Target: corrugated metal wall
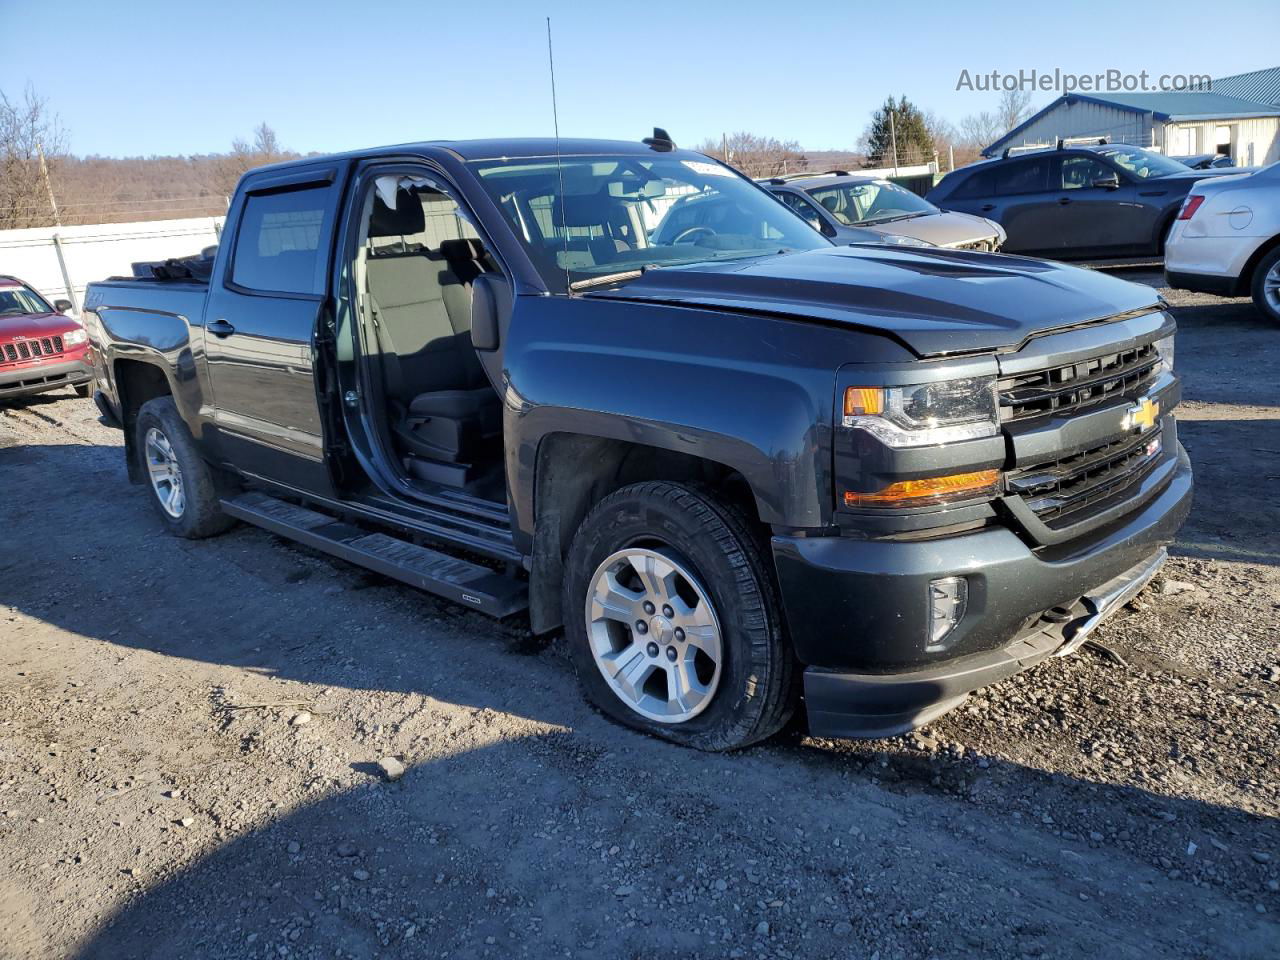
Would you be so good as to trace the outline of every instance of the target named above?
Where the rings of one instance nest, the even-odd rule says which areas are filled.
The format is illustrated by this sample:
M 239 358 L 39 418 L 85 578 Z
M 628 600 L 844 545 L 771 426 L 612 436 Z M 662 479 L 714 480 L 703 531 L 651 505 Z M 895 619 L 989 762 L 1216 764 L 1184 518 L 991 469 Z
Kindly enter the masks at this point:
M 1034 122 L 1014 139 L 1002 144 L 1001 148 L 1026 144 L 1051 143 L 1058 137 L 1108 136 L 1114 141 L 1144 146 L 1152 145 L 1152 122 L 1150 116 L 1090 102 L 1078 101 L 1059 106 Z

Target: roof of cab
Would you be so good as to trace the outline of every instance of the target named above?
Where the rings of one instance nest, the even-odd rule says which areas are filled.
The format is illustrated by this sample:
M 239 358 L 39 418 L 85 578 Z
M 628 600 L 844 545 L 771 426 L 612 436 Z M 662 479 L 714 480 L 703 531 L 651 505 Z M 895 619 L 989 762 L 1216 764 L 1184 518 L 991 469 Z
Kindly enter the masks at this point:
M 482 160 L 539 159 L 543 158 L 593 156 L 678 156 L 686 159 L 703 158 L 701 154 L 686 149 L 660 150 L 638 141 L 622 141 L 595 139 L 545 138 L 502 138 L 467 140 L 441 140 L 412 142 L 374 147 L 324 155 L 306 156 L 254 168 L 249 172 L 256 175 L 264 171 L 282 170 L 298 165 L 371 158 L 389 155 L 400 155 L 417 150 L 447 150 L 466 162 Z

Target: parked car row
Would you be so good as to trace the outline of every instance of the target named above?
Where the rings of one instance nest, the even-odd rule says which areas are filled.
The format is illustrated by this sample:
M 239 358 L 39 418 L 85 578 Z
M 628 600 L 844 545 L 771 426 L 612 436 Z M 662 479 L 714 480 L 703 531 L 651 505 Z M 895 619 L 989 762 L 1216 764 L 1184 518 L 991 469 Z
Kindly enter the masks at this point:
M 1004 155 L 951 171 L 928 193 L 928 200 L 943 209 L 982 216 L 998 223 L 1008 235 L 1002 249 L 1007 252 L 1071 260 L 1104 260 L 1161 256 L 1171 225 L 1189 191 L 1205 178 L 1250 171 L 1239 168 L 1214 168 L 1194 170 L 1171 158 L 1137 146 L 1104 142 L 1069 144 L 1028 153 L 1006 150 Z

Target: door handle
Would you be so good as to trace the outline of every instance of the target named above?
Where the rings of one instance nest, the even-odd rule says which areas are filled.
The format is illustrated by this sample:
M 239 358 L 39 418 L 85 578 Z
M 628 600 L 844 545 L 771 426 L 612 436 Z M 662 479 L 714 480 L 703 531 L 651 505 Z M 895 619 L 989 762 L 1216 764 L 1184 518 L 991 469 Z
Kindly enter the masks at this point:
M 1063 205 L 1063 206 L 1071 204 L 1074 201 L 1068 197 L 1063 197 L 1058 200 L 1059 205 Z
M 987 212 L 995 209 L 996 205 L 994 204 L 985 204 L 980 207 L 982 212 Z
M 205 329 L 209 332 L 220 338 L 224 338 L 236 332 L 234 326 L 229 323 L 224 319 L 218 319 L 207 324 Z

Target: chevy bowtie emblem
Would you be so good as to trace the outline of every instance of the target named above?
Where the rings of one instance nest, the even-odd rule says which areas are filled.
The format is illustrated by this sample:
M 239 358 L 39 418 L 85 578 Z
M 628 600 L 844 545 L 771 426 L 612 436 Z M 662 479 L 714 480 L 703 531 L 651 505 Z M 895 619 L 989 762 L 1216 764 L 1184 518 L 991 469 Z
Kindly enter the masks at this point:
M 1140 432 L 1154 426 L 1160 411 L 1159 403 L 1143 397 L 1135 404 L 1127 409 L 1125 413 L 1122 428 L 1126 430 L 1136 430 Z

